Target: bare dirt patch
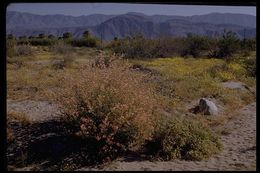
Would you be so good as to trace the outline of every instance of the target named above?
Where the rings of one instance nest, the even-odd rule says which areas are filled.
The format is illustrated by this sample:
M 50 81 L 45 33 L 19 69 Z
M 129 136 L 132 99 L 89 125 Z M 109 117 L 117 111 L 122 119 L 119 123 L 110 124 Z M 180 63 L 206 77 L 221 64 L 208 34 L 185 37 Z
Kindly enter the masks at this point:
M 20 112 L 24 113 L 31 121 L 44 121 L 59 117 L 60 110 L 59 112 L 59 106 L 56 104 L 46 101 L 35 101 L 29 100 L 19 101 L 11 100 L 7 100 L 7 112 L 11 111 Z

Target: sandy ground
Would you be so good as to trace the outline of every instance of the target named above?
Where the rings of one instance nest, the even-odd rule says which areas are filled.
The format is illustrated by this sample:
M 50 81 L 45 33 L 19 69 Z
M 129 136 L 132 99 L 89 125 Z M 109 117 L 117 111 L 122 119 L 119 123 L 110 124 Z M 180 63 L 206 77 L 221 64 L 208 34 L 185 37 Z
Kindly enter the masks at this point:
M 221 139 L 224 146 L 223 151 L 218 155 L 214 156 L 208 160 L 200 161 L 183 161 L 179 160 L 163 162 L 165 161 L 156 161 L 152 162 L 148 160 L 144 160 L 134 156 L 128 155 L 118 159 L 110 164 L 102 168 L 81 168 L 77 170 L 90 171 L 99 171 L 103 170 L 116 171 L 139 171 L 160 170 L 164 171 L 168 170 L 179 171 L 220 170 L 218 171 L 227 170 L 256 170 L 256 102 L 246 105 L 242 110 L 238 110 L 233 114 L 237 114 L 234 118 L 230 120 L 224 125 L 217 127 L 221 130 L 225 129 L 226 133 L 221 134 Z M 59 114 L 58 107 L 57 105 L 44 101 L 19 101 L 7 100 L 7 111 L 17 111 L 24 112 L 28 117 L 34 121 L 44 121 L 52 118 Z
M 8 99 L 7 102 L 7 112 L 11 111 L 18 112 L 22 112 L 30 120 L 34 122 L 46 121 L 58 117 L 60 113 L 58 110 L 59 110 L 59 106 L 50 102 L 46 101 L 29 101 L 31 100 L 17 101 Z
M 216 155 L 208 160 L 200 161 L 184 161 L 178 160 L 166 162 L 161 161 L 157 161 L 153 162 L 145 160 L 141 161 L 137 161 L 133 158 L 131 161 L 127 161 L 130 156 L 124 157 L 126 158 L 121 158 L 109 165 L 101 169 L 95 168 L 82 168 L 78 170 L 89 170 L 96 171 L 100 170 L 115 171 L 154 171 L 158 170 L 165 171 L 201 171 L 199 170 L 207 171 L 216 170 L 214 171 L 233 170 L 256 170 L 256 102 L 246 106 L 242 109 L 234 113 L 239 114 L 223 126 L 218 128 L 229 129 L 228 133 L 222 135 L 221 138 L 224 148 L 222 152 L 218 155 Z

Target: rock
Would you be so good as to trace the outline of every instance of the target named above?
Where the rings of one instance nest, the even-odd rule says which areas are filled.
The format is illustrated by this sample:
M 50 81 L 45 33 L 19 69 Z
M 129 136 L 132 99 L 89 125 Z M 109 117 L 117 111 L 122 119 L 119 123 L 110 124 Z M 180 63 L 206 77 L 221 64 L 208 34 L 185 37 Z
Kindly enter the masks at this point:
M 225 88 L 236 89 L 245 90 L 246 89 L 246 85 L 240 82 L 229 81 L 227 82 L 223 82 L 222 84 Z
M 217 115 L 218 113 L 218 109 L 216 105 L 211 101 L 204 98 L 202 98 L 201 100 L 200 98 L 199 105 L 199 112 L 203 113 L 205 115 Z

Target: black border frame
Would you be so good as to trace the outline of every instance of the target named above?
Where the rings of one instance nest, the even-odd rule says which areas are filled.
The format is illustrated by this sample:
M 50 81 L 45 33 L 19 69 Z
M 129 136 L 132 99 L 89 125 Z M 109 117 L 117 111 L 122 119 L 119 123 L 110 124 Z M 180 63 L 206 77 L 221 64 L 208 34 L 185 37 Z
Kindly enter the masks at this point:
M 249 2 L 239 0 L 235 1 L 209 1 L 183 1 L 179 0 L 169 1 L 145 1 L 135 1 L 137 0 L 129 1 L 123 1 L 116 0 L 112 1 L 98 0 L 86 0 L 88 1 L 78 0 L 71 1 L 65 0 L 53 0 L 55 1 L 47 0 L 41 0 L 37 1 L 33 0 L 32 1 L 20 0 L 9 0 L 6 2 L 4 1 L 1 12 L 2 12 L 2 17 L 3 25 L 1 29 L 3 34 L 1 43 L 2 53 L 2 57 L 0 65 L 0 69 L 2 70 L 1 77 L 1 85 L 0 89 L 1 97 L 1 121 L 0 119 L 2 131 L 0 131 L 2 140 L 1 139 L 2 144 L 1 157 L 2 161 L 1 166 L 1 171 L 7 171 L 6 148 L 6 110 L 7 91 L 6 70 L 6 37 L 5 39 L 6 31 L 6 12 L 7 6 L 11 3 L 68 3 L 102 3 L 100 2 L 107 3 L 124 3 L 147 4 L 152 4 L 187 5 L 201 5 L 224 6 L 256 6 L 257 17 L 258 16 L 257 1 L 247 1 Z M 257 88 L 259 85 L 258 83 L 259 81 L 257 76 L 259 75 L 258 68 L 256 70 L 256 84 Z M 256 57 L 258 57 L 258 35 L 256 31 L 257 46 Z M 257 108 L 256 113 L 258 112 L 258 97 L 256 97 Z M 257 148 L 256 152 L 258 157 L 259 151 L 258 147 L 256 144 Z M 257 145 L 258 143 L 258 134 L 256 131 L 257 137 Z M 258 170 L 258 164 L 256 164 L 256 170 Z M 256 159 L 256 163 L 258 163 L 258 159 Z M 257 24 L 257 29 L 258 27 L 258 21 Z M 259 59 L 256 63 L 258 64 Z M 256 94 L 257 96 L 257 91 Z M 258 122 L 258 117 L 257 120 Z

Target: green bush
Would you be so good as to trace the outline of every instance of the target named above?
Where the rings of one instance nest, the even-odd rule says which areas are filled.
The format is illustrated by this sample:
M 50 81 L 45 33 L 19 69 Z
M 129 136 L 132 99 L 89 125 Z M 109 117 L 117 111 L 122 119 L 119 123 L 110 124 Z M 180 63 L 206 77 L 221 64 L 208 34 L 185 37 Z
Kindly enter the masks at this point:
M 146 145 L 147 151 L 154 156 L 160 158 L 164 160 L 181 159 L 188 160 L 200 160 L 208 158 L 221 150 L 222 146 L 218 138 L 214 135 L 212 133 L 209 129 L 204 126 L 199 122 L 194 120 L 193 121 L 184 119 L 176 118 L 167 118 L 165 117 L 158 120 L 152 140 L 148 141 Z
M 72 33 L 68 32 L 64 32 L 66 33 L 63 33 L 63 37 L 61 38 L 66 39 L 71 39 L 73 37 Z
M 243 61 L 243 65 L 244 67 L 247 71 L 248 76 L 255 77 L 256 77 L 256 58 L 251 57 L 249 58 L 245 58 Z
M 242 50 L 251 51 L 255 51 L 256 49 L 256 39 L 254 38 L 250 38 L 252 39 L 245 39 L 241 40 L 240 44 L 242 49 Z
M 17 45 L 28 45 L 30 43 L 28 39 L 23 37 L 24 38 L 22 38 L 17 41 Z
M 32 38 L 31 40 L 30 38 L 28 42 L 32 45 L 35 46 L 51 46 L 57 43 L 57 39 L 47 38 Z
M 157 53 L 155 49 L 155 42 L 152 40 L 148 40 L 141 36 L 135 36 L 137 37 L 128 38 L 120 40 L 115 40 L 110 46 L 115 53 L 124 55 L 124 58 L 128 58 L 132 59 L 137 58 L 150 58 L 157 57 Z
M 90 37 L 89 38 L 75 39 L 71 40 L 70 43 L 72 46 L 77 47 L 96 47 L 97 45 L 97 39 Z
M 192 35 L 188 35 L 188 36 L 182 44 L 183 45 L 183 49 L 181 53 L 181 56 L 185 56 L 190 55 L 196 58 L 197 57 L 202 56 L 203 51 L 205 51 L 209 50 L 209 38 L 202 36 Z
M 228 31 L 224 30 L 224 32 L 222 36 L 217 42 L 218 47 L 217 48 L 212 54 L 211 57 L 221 58 L 225 58 L 227 59 L 231 57 L 240 50 L 241 50 L 240 43 L 240 41 L 236 35 L 237 34 L 231 31 Z
M 200 36 L 190 36 L 186 38 L 165 38 L 165 37 L 158 39 L 146 39 L 140 35 L 136 37 L 122 39 L 118 39 L 111 41 L 107 47 L 111 49 L 114 52 L 118 54 L 123 54 L 125 58 L 162 58 L 174 56 L 186 56 L 190 55 L 194 57 L 202 56 L 208 52 L 213 41 L 213 40 L 206 37 Z

